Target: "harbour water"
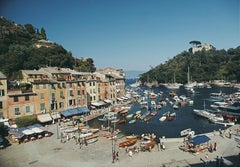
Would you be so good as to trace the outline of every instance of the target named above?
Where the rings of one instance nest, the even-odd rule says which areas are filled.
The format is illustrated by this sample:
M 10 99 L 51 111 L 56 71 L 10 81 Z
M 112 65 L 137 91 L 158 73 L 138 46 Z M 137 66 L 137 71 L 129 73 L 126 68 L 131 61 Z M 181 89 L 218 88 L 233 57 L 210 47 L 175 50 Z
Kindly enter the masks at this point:
M 132 124 L 127 123 L 118 125 L 116 123 L 116 128 L 121 130 L 125 135 L 131 135 L 133 134 L 141 136 L 143 134 L 156 134 L 157 138 L 165 136 L 167 138 L 171 138 L 180 137 L 180 131 L 185 129 L 190 128 L 196 133 L 194 134 L 200 134 L 214 131 L 214 130 L 218 131 L 220 129 L 226 129 L 223 125 L 214 124 L 210 122 L 206 119 L 198 116 L 193 113 L 193 109 L 203 109 L 205 104 L 205 108 L 210 109 L 210 105 L 214 102 L 209 98 L 210 93 L 223 91 L 223 93 L 228 94 L 233 93 L 237 91 L 237 89 L 225 87 L 221 87 L 203 88 L 197 88 L 195 94 L 190 93 L 182 87 L 173 91 L 179 95 L 184 95 L 188 97 L 194 101 L 193 105 L 178 106 L 180 107 L 175 110 L 171 104 L 167 102 L 167 105 L 162 107 L 160 110 L 156 110 L 158 115 L 150 117 L 152 118 L 147 122 L 143 121 L 144 120 L 137 119 L 136 123 Z M 162 96 L 157 96 L 156 103 L 161 99 L 169 98 L 172 102 L 173 101 L 169 95 L 172 90 L 167 89 L 163 86 L 158 87 L 154 87 L 150 90 L 158 94 L 161 90 L 163 92 Z M 173 121 L 169 121 L 165 120 L 164 122 L 160 122 L 159 119 L 163 113 L 168 112 L 166 111 L 176 112 L 176 116 Z M 101 122 L 96 119 L 89 121 L 89 125 L 95 127 L 100 127 L 102 124 L 107 127 L 106 123 Z M 139 110 L 141 106 L 137 103 L 133 103 L 128 113 L 134 113 Z M 141 87 L 141 90 L 150 89 L 145 87 Z

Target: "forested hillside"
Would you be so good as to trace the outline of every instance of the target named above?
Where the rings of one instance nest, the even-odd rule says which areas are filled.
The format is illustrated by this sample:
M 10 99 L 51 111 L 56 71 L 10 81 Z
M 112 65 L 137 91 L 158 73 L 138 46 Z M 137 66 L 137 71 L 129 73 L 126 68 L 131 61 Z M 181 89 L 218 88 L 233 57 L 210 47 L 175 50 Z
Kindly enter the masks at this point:
M 0 70 L 10 79 L 14 79 L 14 74 L 20 70 L 25 69 L 31 70 L 39 68 L 45 66 L 55 66 L 74 69 L 85 72 L 92 72 L 96 70 L 94 65 L 94 61 L 90 58 L 82 58 L 78 59 L 73 57 L 71 52 L 64 49 L 64 47 L 48 40 L 46 32 L 44 28 L 38 29 L 30 24 L 20 25 L 1 17 L 0 20 Z
M 148 81 L 150 82 L 154 81 L 158 81 L 158 83 L 166 83 L 174 81 L 174 74 L 175 76 L 175 81 L 179 83 L 186 83 L 187 79 L 188 67 L 189 67 L 191 81 L 195 81 L 199 82 L 223 79 L 229 81 L 240 81 L 240 46 L 236 47 L 238 48 L 233 49 L 233 48 L 227 50 L 217 50 L 213 49 L 208 51 L 199 51 L 194 54 L 190 52 L 185 51 L 177 55 L 163 64 L 157 66 L 149 71 L 140 75 L 140 81 L 143 83 Z

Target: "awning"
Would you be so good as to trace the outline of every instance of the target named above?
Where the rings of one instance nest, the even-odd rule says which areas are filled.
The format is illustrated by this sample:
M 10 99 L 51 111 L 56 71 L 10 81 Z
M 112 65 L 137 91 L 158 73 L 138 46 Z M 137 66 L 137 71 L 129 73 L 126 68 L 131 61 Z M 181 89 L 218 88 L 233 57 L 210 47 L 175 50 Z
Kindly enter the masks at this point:
M 43 123 L 47 122 L 52 121 L 52 118 L 48 112 L 47 114 L 37 115 L 38 122 L 39 120 L 42 124 Z
M 201 136 L 197 136 L 189 140 L 189 141 L 195 145 L 197 145 L 210 141 L 208 140 L 212 140 L 210 138 L 205 135 L 199 135 Z
M 48 131 L 49 130 L 45 127 L 39 124 L 35 124 L 32 126 L 39 128 L 44 131 Z
M 106 105 L 107 104 L 103 101 L 99 101 L 97 102 L 92 102 L 91 105 L 98 107 Z
M 35 133 L 33 130 L 27 129 L 21 132 L 25 135 L 31 135 Z
M 112 104 L 112 101 L 108 99 L 107 99 L 103 101 L 110 104 Z
M 86 107 L 76 107 L 78 108 L 70 109 L 66 110 L 60 113 L 65 117 L 71 117 L 69 116 L 84 114 L 90 112 L 90 110 Z
M 58 119 L 61 118 L 60 114 L 58 113 L 51 113 L 51 117 L 54 119 Z
M 77 108 L 80 113 L 81 114 L 85 113 L 89 113 L 91 111 L 86 107 L 79 107 Z

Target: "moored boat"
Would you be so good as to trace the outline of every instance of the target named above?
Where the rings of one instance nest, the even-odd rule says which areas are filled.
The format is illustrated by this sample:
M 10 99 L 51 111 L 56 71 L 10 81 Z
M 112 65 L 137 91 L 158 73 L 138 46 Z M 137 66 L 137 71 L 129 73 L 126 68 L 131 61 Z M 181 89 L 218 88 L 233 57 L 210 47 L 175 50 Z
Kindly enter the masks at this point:
M 163 116 L 159 118 L 160 119 L 158 120 L 162 122 L 166 120 L 167 116 Z
M 129 125 L 130 124 L 136 123 L 136 119 L 133 119 L 129 121 Z
M 185 136 L 189 135 L 190 131 L 191 133 L 191 128 L 187 128 L 187 129 L 182 130 L 180 133 L 181 136 Z
M 137 139 L 137 136 L 135 135 L 129 135 L 131 136 L 126 136 L 126 139 Z

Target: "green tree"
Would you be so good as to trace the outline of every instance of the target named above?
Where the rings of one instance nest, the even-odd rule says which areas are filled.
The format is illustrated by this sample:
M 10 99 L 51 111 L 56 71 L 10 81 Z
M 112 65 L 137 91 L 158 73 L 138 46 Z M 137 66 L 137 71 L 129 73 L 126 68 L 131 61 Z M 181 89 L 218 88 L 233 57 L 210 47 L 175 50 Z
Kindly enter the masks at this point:
M 41 28 L 41 33 L 42 39 L 45 39 L 46 41 L 47 37 L 46 32 L 44 28 Z
M 15 119 L 15 122 L 18 127 L 24 127 L 32 125 L 36 123 L 37 123 L 37 121 L 36 116 L 32 115 L 28 115 L 28 116 L 19 117 Z

